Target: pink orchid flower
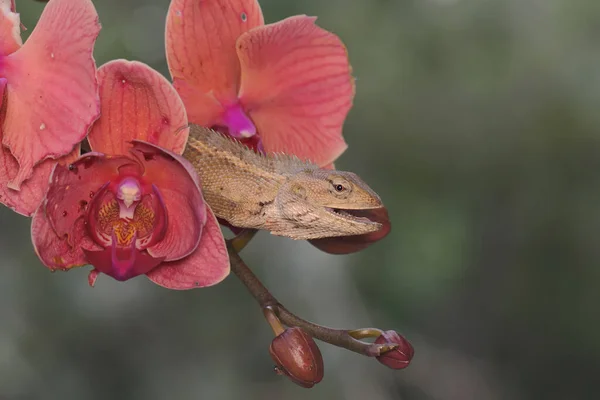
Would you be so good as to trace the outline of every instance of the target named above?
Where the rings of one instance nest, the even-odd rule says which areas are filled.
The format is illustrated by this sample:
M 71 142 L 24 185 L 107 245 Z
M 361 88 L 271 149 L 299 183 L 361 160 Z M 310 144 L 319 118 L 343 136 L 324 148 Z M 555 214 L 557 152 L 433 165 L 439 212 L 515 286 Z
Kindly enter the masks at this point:
M 100 30 L 97 14 L 91 0 L 52 0 L 46 5 L 38 23 L 25 44 L 21 41 L 19 16 L 15 11 L 14 0 L 0 0 L 0 141 L 0 202 L 21 214 L 30 216 L 39 205 L 48 187 L 48 178 L 57 159 L 70 153 L 86 135 L 90 126 L 99 114 L 98 86 L 95 75 L 96 67 L 92 54 L 95 41 Z
M 261 151 L 293 154 L 302 159 L 308 159 L 323 167 L 332 168 L 333 162 L 347 147 L 342 136 L 342 125 L 353 103 L 354 85 L 346 49 L 337 36 L 315 25 L 316 18 L 303 15 L 294 16 L 272 24 L 264 25 L 262 12 L 257 0 L 172 0 L 167 14 L 166 37 L 167 60 L 174 85 L 184 102 L 190 122 L 220 130 Z M 350 237 L 311 240 L 310 243 L 325 252 L 340 254 L 356 252 L 385 237 L 391 228 L 386 208 L 369 213 L 369 217 L 381 223 L 383 228 L 378 232 Z M 235 233 L 240 230 L 226 223 Z
M 224 131 L 236 138 L 253 138 L 250 144 L 257 144 L 267 152 L 282 152 L 309 159 L 323 167 L 330 164 L 348 147 L 342 137 L 342 126 L 354 98 L 354 84 L 345 46 L 337 36 L 315 25 L 316 18 L 303 15 L 294 16 L 272 24 L 264 25 L 262 12 L 257 0 L 172 0 L 168 11 L 166 29 L 166 43 L 167 59 L 174 85 L 185 104 L 190 122 Z
M 95 266 L 89 278 L 91 286 L 100 272 L 122 281 L 144 274 L 157 284 L 172 289 L 187 289 L 217 284 L 229 274 L 229 261 L 224 240 L 214 214 L 202 198 L 198 178 L 191 165 L 181 156 L 188 137 L 187 118 L 183 103 L 169 82 L 156 71 L 142 63 L 118 60 L 107 63 L 97 70 L 100 88 L 101 116 L 94 124 L 88 137 L 92 152 L 85 154 L 68 166 L 56 165 L 46 198 L 34 216 L 32 224 L 32 239 L 38 256 L 48 268 L 65 270 L 87 264 Z

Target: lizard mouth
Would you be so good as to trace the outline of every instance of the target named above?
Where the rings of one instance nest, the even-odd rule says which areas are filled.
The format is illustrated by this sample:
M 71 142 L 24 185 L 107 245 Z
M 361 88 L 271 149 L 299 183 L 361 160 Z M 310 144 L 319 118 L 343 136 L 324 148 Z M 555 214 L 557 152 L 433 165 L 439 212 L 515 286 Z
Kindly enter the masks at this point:
M 385 209 L 383 207 L 372 209 L 354 210 L 334 208 L 326 208 L 326 210 L 340 217 L 360 223 L 369 224 L 375 224 L 379 225 L 384 221 L 380 221 L 382 217 L 380 210 Z

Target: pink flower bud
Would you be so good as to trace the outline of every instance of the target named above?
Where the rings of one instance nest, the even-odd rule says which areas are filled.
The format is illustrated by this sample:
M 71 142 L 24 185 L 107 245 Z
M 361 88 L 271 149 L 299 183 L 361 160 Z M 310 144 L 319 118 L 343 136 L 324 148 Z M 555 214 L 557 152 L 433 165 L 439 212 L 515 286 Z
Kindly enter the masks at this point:
M 278 373 L 288 376 L 293 382 L 306 388 L 310 388 L 322 380 L 324 372 L 324 368 L 322 356 L 319 349 L 311 336 L 298 327 L 287 328 L 287 329 L 273 340 L 269 350 L 272 358 L 277 366 Z
M 374 341 L 378 344 L 383 344 L 387 343 L 398 344 L 398 346 L 394 349 L 384 353 L 376 358 L 379 362 L 392 369 L 402 369 L 408 366 L 414 354 L 414 350 L 411 344 L 403 337 L 393 330 L 387 330 Z

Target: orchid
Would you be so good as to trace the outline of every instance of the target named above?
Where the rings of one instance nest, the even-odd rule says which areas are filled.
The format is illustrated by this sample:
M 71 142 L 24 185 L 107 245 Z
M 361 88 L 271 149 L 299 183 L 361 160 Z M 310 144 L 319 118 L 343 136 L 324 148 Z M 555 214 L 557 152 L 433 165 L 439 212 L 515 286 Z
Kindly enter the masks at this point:
M 47 196 L 32 220 L 32 239 L 38 256 L 48 268 L 66 270 L 91 263 L 94 268 L 90 276 L 92 286 L 99 272 L 122 281 L 144 274 L 155 283 L 171 289 L 187 289 L 217 284 L 229 274 L 229 262 L 224 240 L 214 214 L 203 200 L 197 176 L 190 164 L 180 156 L 187 140 L 187 118 L 182 102 L 169 82 L 156 71 L 142 63 L 117 60 L 108 63 L 97 69 L 100 88 L 101 117 L 94 123 L 88 137 L 92 152 L 85 154 L 67 166 L 58 164 L 54 169 Z
M 354 94 L 354 84 L 345 46 L 337 36 L 315 25 L 316 18 L 303 15 L 294 16 L 266 26 L 257 0 L 212 0 L 206 1 L 172 0 L 167 14 L 166 37 L 167 60 L 174 85 L 185 104 L 190 122 L 204 126 L 216 128 L 236 138 L 242 138 L 267 152 L 282 152 L 309 159 L 323 167 L 331 164 L 347 147 L 341 133 L 344 120 L 352 105 Z
M 100 30 L 97 14 L 91 0 L 52 0 L 45 8 L 38 23 L 24 45 L 20 35 L 20 20 L 15 8 L 14 0 L 0 0 L 0 140 L 0 202 L 21 214 L 30 216 L 39 205 L 47 189 L 49 175 L 57 159 L 70 153 L 85 136 L 89 127 L 98 116 L 99 112 L 95 63 L 92 54 L 94 44 Z

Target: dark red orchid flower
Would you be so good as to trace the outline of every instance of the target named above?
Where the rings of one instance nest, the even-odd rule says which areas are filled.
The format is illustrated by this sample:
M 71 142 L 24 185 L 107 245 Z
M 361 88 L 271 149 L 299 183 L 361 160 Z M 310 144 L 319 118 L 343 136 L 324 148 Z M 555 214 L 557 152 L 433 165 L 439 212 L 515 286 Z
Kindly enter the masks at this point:
M 399 345 L 394 349 L 390 350 L 377 357 L 377 360 L 384 365 L 392 369 L 404 369 L 409 365 L 414 355 L 414 348 L 407 339 L 392 330 L 389 330 L 384 332 L 376 338 L 375 343 L 378 344 L 384 344 L 386 343 Z
M 257 0 L 172 0 L 167 14 L 166 37 L 167 60 L 174 85 L 184 102 L 190 122 L 217 129 L 242 141 L 251 147 L 264 152 L 282 152 L 310 160 L 323 167 L 333 168 L 333 162 L 347 147 L 342 136 L 342 125 L 352 105 L 354 94 L 354 83 L 346 49 L 337 36 L 315 25 L 316 18 L 303 15 L 294 16 L 266 26 Z M 380 231 L 365 235 L 310 240 L 312 244 L 323 251 L 335 254 L 344 254 L 358 251 L 383 238 L 391 231 L 387 210 L 369 214 L 383 225 Z M 227 224 L 235 233 L 240 230 Z
M 71 153 L 87 133 L 90 126 L 99 114 L 99 105 L 96 76 L 96 67 L 92 55 L 94 44 L 100 30 L 97 14 L 91 0 L 52 0 L 46 5 L 38 23 L 25 44 L 21 41 L 19 16 L 15 11 L 14 0 L 0 0 L 0 140 L 0 202 L 21 214 L 30 216 L 39 205 L 48 187 L 48 179 L 56 159 Z
M 312 337 L 299 327 L 290 327 L 274 338 L 270 346 L 269 351 L 272 358 L 276 364 L 276 369 L 277 373 L 287 376 L 295 383 L 306 388 L 310 388 L 321 381 L 324 375 L 324 365 L 322 355 L 317 345 Z
M 68 166 L 56 165 L 46 198 L 34 216 L 32 224 L 32 239 L 38 255 L 47 268 L 65 270 L 87 264 L 95 266 L 89 279 L 92 286 L 99 271 L 121 281 L 145 274 L 157 284 L 173 289 L 187 289 L 217 284 L 229 274 L 229 262 L 224 240 L 214 214 L 202 198 L 198 178 L 191 165 L 181 157 L 188 136 L 187 119 L 183 103 L 169 82 L 156 71 L 142 63 L 117 60 L 107 63 L 98 69 L 98 80 L 100 85 L 101 117 L 94 124 L 88 137 L 92 152 L 84 155 Z

